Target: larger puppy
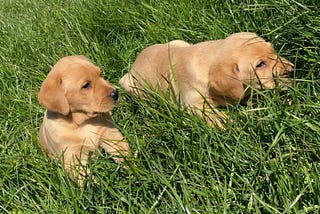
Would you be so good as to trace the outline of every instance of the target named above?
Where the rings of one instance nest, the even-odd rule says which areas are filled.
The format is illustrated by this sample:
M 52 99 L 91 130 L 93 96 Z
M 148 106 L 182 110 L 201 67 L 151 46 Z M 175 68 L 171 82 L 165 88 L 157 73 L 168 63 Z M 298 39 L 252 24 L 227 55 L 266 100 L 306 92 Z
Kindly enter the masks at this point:
M 77 167 L 80 171 L 80 177 L 79 182 L 82 186 L 82 180 L 81 175 L 85 175 L 85 171 L 79 165 L 85 166 L 90 153 L 94 153 L 100 146 L 108 153 L 112 154 L 117 162 L 123 162 L 123 155 L 127 155 L 130 149 L 128 144 L 115 126 L 110 113 L 114 105 L 118 98 L 118 91 L 107 81 L 101 76 L 100 69 L 83 56 L 69 56 L 61 59 L 56 63 L 42 84 L 38 97 L 39 103 L 47 109 L 40 130 L 40 144 L 44 150 L 48 153 L 51 158 L 62 156 L 65 168 L 70 177 L 74 177 L 75 173 L 74 168 Z
M 211 110 L 209 106 L 224 106 L 228 104 L 232 104 L 248 97 L 251 91 L 250 88 L 261 89 L 265 88 L 270 89 L 275 87 L 275 79 L 280 79 L 279 84 L 284 84 L 289 82 L 287 74 L 293 70 L 293 64 L 287 60 L 276 55 L 270 43 L 253 33 L 247 32 L 233 34 L 225 39 L 204 42 L 192 45 L 180 40 L 172 41 L 166 44 L 157 44 L 144 49 L 138 56 L 132 67 L 131 71 L 123 76 L 120 81 L 120 85 L 126 90 L 132 92 L 140 94 L 142 88 L 151 87 L 162 91 L 166 91 L 170 88 L 174 93 L 177 99 L 181 98 L 184 103 L 188 106 L 195 107 L 196 112 L 201 115 L 204 112 Z M 209 120 L 215 122 L 220 126 L 222 126 L 218 118 L 209 113 Z M 218 114 L 223 118 L 226 116 L 217 111 Z

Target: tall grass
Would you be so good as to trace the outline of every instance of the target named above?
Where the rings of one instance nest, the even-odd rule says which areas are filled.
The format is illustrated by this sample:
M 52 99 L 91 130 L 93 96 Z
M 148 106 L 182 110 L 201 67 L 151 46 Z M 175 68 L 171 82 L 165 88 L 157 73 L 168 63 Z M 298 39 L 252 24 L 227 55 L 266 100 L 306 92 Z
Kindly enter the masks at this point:
M 178 1 L 94 0 L 89 1 L 81 0 L 53 1 L 33 0 L 0 0 L 0 132 L 0 211 L 4 213 L 34 213 L 38 212 L 55 213 L 149 213 L 318 213 L 320 204 L 320 141 L 319 102 L 320 2 L 311 0 L 288 1 L 254 0 L 212 0 Z M 229 33 L 252 30 L 272 42 L 279 53 L 295 63 L 295 79 L 290 87 L 260 93 L 246 106 L 237 105 L 222 109 L 232 120 L 224 130 L 213 129 L 197 116 L 188 114 L 182 106 L 156 94 L 150 94 L 150 99 L 142 99 L 122 92 L 122 98 L 113 113 L 118 127 L 126 137 L 137 157 L 128 159 L 131 170 L 124 170 L 109 159 L 108 154 L 101 154 L 91 160 L 89 164 L 93 175 L 101 185 L 94 185 L 91 176 L 86 180 L 87 187 L 82 189 L 67 178 L 59 161 L 52 161 L 43 153 L 38 145 L 38 131 L 44 110 L 37 102 L 37 93 L 43 80 L 53 64 L 64 55 L 84 54 L 101 67 L 105 77 L 115 85 L 123 74 L 127 72 L 139 51 L 151 44 L 178 39 L 183 39 L 192 43 L 226 37 Z M 287 104 L 292 99 L 292 105 Z

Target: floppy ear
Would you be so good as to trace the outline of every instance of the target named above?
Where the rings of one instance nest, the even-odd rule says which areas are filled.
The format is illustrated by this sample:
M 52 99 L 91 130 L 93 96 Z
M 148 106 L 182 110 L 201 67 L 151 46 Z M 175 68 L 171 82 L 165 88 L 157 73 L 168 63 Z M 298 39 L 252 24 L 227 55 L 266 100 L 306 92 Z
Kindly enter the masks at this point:
M 235 102 L 241 99 L 245 90 L 244 86 L 240 78 L 240 72 L 239 68 L 237 64 L 228 64 L 216 63 L 211 66 L 209 73 L 209 89 L 210 95 L 214 100 L 215 98 L 218 100 L 225 99 L 226 102 Z
M 60 113 L 64 115 L 68 115 L 70 111 L 70 108 L 67 100 L 61 87 L 61 78 L 57 75 L 50 73 L 49 74 L 42 84 L 40 91 L 38 94 L 38 99 L 39 103 L 47 109 L 56 112 Z

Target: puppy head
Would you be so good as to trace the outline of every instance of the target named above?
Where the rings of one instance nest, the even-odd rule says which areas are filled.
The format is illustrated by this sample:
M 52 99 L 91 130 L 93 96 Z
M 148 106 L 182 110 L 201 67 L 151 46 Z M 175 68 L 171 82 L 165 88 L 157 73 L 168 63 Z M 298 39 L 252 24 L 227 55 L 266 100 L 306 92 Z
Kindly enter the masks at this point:
M 250 90 L 246 90 L 248 86 L 261 90 L 264 89 L 271 89 L 275 87 L 275 80 L 278 79 L 281 86 L 290 82 L 288 78 L 289 73 L 293 71 L 293 64 L 284 58 L 278 57 L 275 53 L 271 44 L 265 41 L 265 40 L 253 33 L 237 33 L 231 35 L 223 41 L 221 46 L 217 52 L 215 59 L 211 66 L 209 77 L 210 93 L 214 96 L 223 97 L 228 102 L 232 103 L 241 99 L 247 96 Z
M 118 91 L 107 81 L 101 76 L 100 69 L 83 56 L 68 56 L 61 59 L 55 64 L 42 84 L 38 97 L 39 103 L 47 109 L 65 115 L 75 112 L 81 112 L 93 117 L 98 113 L 109 112 L 113 107 L 115 102 L 118 98 Z

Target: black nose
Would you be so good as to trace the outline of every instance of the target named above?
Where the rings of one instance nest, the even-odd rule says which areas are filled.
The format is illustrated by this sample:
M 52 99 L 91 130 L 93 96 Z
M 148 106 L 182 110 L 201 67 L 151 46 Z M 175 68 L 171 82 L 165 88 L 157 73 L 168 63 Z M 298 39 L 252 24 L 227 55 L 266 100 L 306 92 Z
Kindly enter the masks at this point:
M 119 93 L 117 89 L 116 89 L 112 91 L 110 95 L 111 98 L 115 101 L 117 101 L 119 97 Z

